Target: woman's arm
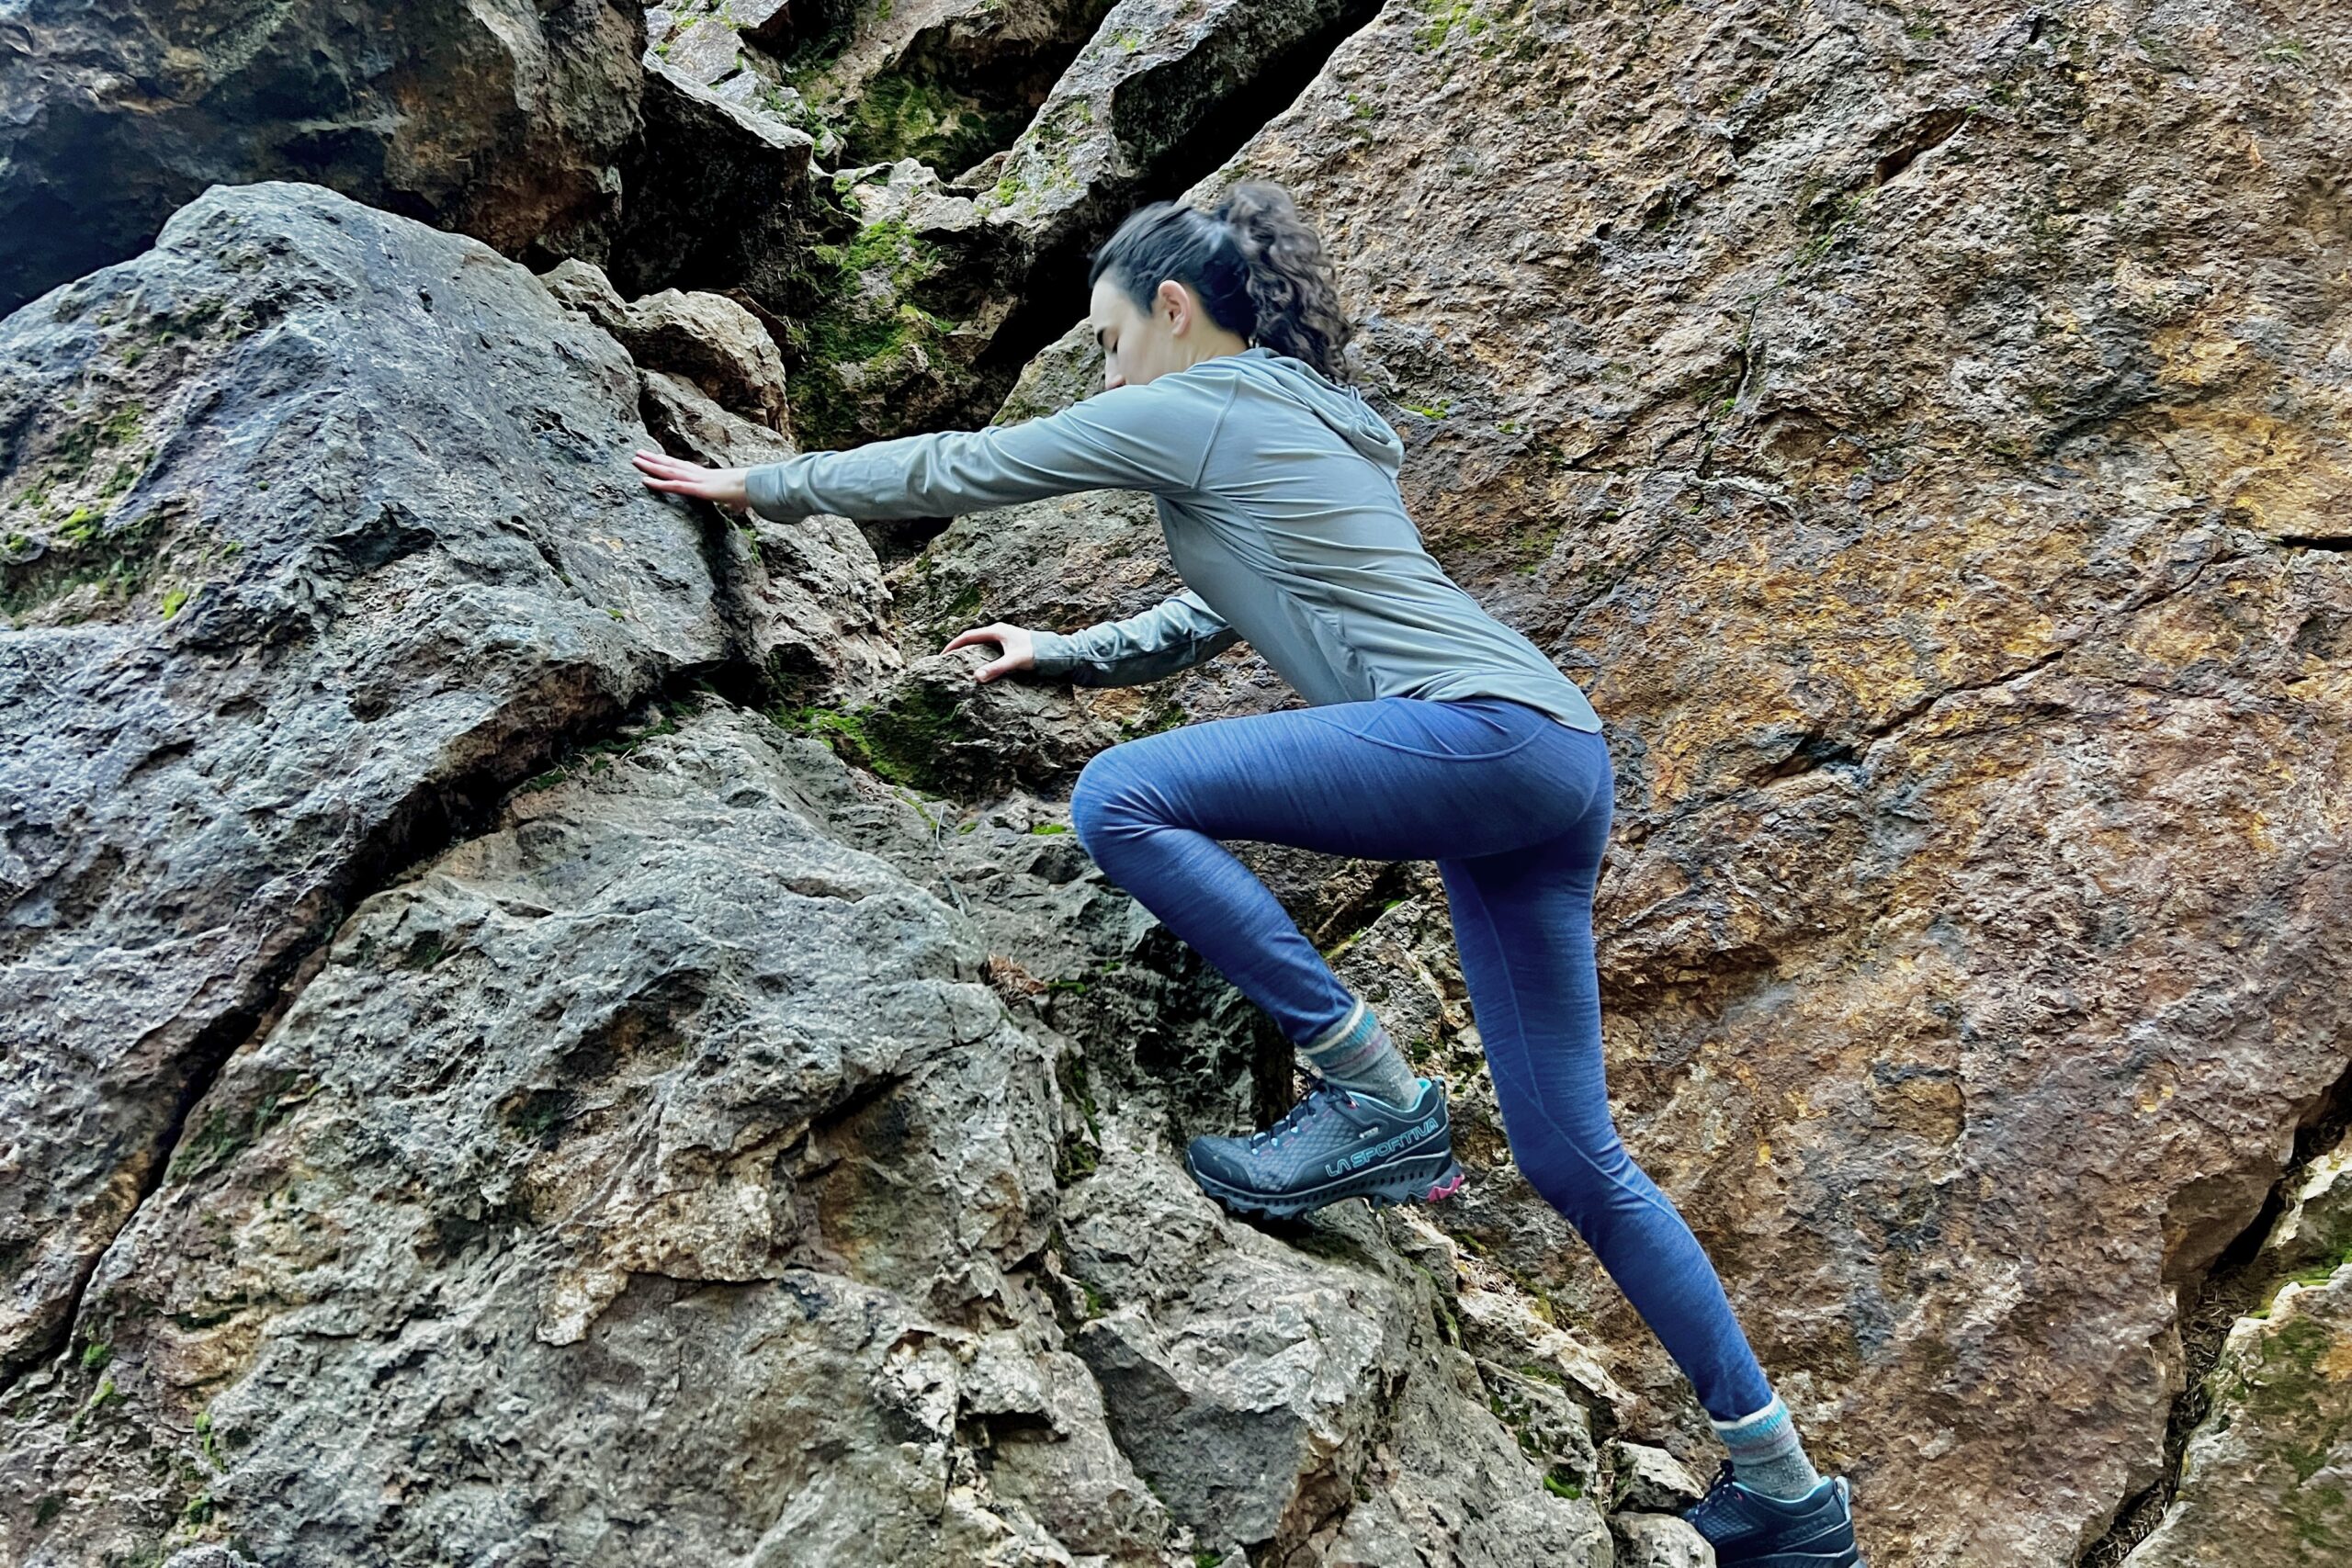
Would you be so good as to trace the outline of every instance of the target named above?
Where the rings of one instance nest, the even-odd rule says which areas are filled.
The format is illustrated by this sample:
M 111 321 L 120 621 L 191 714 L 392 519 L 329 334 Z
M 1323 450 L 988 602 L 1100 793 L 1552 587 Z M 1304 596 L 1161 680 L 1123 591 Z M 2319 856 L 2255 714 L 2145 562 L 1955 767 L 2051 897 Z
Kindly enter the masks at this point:
M 974 431 L 949 431 L 881 440 L 846 450 L 809 453 L 748 469 L 744 485 L 751 509 L 775 521 L 788 521 L 817 513 L 860 519 L 958 516 L 971 512 L 1091 489 L 1132 489 L 1159 493 L 1196 489 L 1236 385 L 1229 376 L 1190 377 L 1179 372 L 1100 392 L 1051 415 Z
M 1169 675 L 1211 657 L 1240 640 L 1242 636 L 1189 588 L 1136 615 L 1118 621 L 1102 623 L 1069 635 L 1033 630 L 1034 670 L 1042 676 L 1067 676 L 1074 684 L 1098 687 L 1137 684 Z

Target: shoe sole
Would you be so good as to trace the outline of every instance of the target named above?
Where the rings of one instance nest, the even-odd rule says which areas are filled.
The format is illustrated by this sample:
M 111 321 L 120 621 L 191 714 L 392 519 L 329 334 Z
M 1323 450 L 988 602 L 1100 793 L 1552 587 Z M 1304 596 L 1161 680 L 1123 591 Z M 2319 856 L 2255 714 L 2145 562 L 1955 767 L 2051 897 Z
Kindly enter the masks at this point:
M 1735 1560 L 1733 1568 L 1865 1568 L 1857 1549 L 1849 1548 L 1830 1553 L 1782 1552 Z
M 1196 1184 L 1232 1213 L 1253 1213 L 1273 1219 L 1291 1219 L 1351 1197 L 1365 1197 L 1374 1208 L 1412 1201 L 1437 1202 L 1453 1196 L 1466 1181 L 1466 1173 L 1450 1151 L 1443 1154 L 1403 1159 L 1303 1191 L 1278 1196 L 1252 1192 L 1227 1185 L 1195 1169 L 1188 1152 L 1183 1164 Z
M 1853 1540 L 1849 1525 L 1841 1525 L 1823 1535 L 1845 1534 L 1845 1543 L 1822 1551 L 1786 1551 L 1728 1560 L 1729 1568 L 1865 1568 L 1857 1546 Z M 1821 1537 L 1817 1537 L 1813 1544 L 1819 1544 Z

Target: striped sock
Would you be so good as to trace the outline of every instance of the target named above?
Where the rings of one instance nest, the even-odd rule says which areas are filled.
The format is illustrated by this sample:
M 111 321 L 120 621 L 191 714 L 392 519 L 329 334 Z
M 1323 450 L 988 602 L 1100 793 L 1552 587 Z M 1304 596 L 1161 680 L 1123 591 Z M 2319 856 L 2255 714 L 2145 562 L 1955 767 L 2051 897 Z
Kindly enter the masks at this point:
M 1423 1085 L 1369 1006 L 1360 997 L 1355 998 L 1349 1015 L 1311 1041 L 1296 1047 L 1302 1060 L 1329 1081 L 1343 1089 L 1385 1100 L 1398 1109 L 1408 1109 L 1419 1101 Z
M 1734 1469 L 1734 1479 L 1752 1491 L 1790 1502 L 1809 1495 L 1823 1481 L 1804 1451 L 1797 1431 L 1781 1397 L 1776 1393 L 1769 1404 L 1752 1415 L 1731 1421 L 1709 1420 L 1728 1450 Z

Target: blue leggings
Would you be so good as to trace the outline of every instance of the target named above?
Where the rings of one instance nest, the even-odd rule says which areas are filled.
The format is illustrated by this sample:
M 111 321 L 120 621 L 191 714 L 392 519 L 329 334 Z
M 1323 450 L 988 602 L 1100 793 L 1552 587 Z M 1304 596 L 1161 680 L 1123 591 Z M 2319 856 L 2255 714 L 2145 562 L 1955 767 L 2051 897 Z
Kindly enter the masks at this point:
M 1270 891 L 1218 840 L 1263 840 L 1375 861 L 1433 859 L 1443 881 L 1466 985 L 1515 1163 L 1534 1190 L 1573 1224 L 1684 1372 L 1710 1416 L 1731 1421 L 1766 1407 L 1773 1393 L 1733 1313 L 1719 1277 L 1677 1208 L 1634 1161 L 1617 1134 L 1607 1101 L 1591 921 L 1593 891 L 1612 814 L 1612 772 L 1603 737 L 1568 728 L 1532 706 L 1500 697 L 1432 700 L 1394 696 L 1195 723 L 1113 746 L 1090 760 L 1072 792 L 1071 819 L 1082 844 L 1106 874 L 1268 1012 L 1295 1046 L 1345 1017 L 1354 998 Z

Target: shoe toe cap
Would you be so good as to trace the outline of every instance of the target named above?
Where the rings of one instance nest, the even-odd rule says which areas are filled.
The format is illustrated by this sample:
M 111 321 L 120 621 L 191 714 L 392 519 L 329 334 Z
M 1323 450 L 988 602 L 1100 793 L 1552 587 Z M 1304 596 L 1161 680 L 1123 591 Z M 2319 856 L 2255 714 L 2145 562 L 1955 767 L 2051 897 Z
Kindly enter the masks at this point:
M 1231 1186 L 1247 1187 L 1252 1185 L 1248 1168 L 1232 1139 L 1205 1135 L 1193 1137 L 1188 1146 L 1188 1161 L 1195 1172 Z

